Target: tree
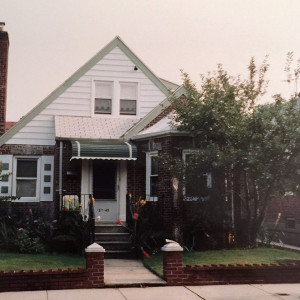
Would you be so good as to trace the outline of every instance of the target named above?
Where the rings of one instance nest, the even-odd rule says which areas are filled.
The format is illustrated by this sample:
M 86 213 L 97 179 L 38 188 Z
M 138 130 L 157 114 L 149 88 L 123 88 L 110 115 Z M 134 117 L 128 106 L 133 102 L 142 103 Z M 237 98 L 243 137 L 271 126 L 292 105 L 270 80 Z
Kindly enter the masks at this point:
M 300 113 L 299 100 L 295 98 L 286 101 L 278 95 L 274 96 L 275 101 L 270 104 L 258 105 L 258 101 L 265 92 L 267 85 L 265 75 L 268 69 L 267 59 L 258 69 L 253 58 L 252 58 L 248 67 L 249 75 L 248 79 L 242 81 L 240 77 L 235 78 L 231 76 L 219 65 L 217 71 L 201 77 L 201 87 L 199 91 L 187 74 L 183 74 L 184 84 L 188 93 L 186 98 L 173 98 L 172 104 L 176 112 L 173 121 L 179 130 L 189 131 L 193 135 L 195 148 L 199 149 L 198 154 L 198 160 L 207 168 L 212 170 L 217 168 L 223 172 L 225 177 L 224 187 L 227 192 L 224 201 L 231 200 L 232 206 L 232 221 L 237 244 L 241 246 L 253 246 L 264 218 L 267 206 L 272 197 L 283 194 L 287 189 L 296 189 L 295 178 L 299 176 L 297 172 L 299 164 L 297 162 L 300 150 Z

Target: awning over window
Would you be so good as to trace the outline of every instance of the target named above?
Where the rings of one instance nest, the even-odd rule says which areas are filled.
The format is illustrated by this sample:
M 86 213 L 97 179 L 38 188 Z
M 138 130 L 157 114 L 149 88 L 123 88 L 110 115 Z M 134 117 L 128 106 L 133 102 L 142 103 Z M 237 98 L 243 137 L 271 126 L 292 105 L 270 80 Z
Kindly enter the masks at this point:
M 131 144 L 128 142 L 116 141 L 112 140 L 90 141 L 84 141 L 72 141 L 72 159 L 91 159 L 114 160 L 136 160 L 137 155 L 137 151 L 136 146 Z

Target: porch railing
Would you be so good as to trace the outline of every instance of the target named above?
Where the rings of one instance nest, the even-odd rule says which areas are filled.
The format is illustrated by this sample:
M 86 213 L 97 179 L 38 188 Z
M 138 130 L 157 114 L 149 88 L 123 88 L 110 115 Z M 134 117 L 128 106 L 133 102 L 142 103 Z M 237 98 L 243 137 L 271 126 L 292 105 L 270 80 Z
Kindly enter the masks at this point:
M 78 210 L 82 215 L 84 219 L 94 219 L 95 217 L 94 203 L 94 199 L 92 195 L 90 194 L 67 194 L 67 193 L 63 195 L 62 207 L 61 209 L 66 211 L 71 210 Z

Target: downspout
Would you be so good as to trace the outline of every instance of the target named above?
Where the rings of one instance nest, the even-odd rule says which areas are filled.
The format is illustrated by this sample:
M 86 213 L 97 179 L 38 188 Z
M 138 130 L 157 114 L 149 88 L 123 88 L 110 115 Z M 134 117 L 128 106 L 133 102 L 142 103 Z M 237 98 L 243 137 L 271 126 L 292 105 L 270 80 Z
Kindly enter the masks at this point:
M 59 150 L 60 148 L 59 157 L 59 210 L 63 209 L 62 208 L 62 199 L 63 195 L 62 190 L 62 176 L 63 170 L 62 166 L 63 150 L 63 143 L 64 142 L 60 141 L 60 145 Z

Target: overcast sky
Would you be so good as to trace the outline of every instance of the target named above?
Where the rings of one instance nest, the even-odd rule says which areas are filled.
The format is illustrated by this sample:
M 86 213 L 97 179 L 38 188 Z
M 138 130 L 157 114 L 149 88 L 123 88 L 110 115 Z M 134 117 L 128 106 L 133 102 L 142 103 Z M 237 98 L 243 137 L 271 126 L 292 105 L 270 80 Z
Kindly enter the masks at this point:
M 5 29 L 10 35 L 7 120 L 18 120 L 43 99 L 116 36 L 119 35 L 122 39 L 149 68 L 158 76 L 181 84 L 180 68 L 189 73 L 193 81 L 199 82 L 199 74 L 215 70 L 218 63 L 222 63 L 225 69 L 233 75 L 246 74 L 247 64 L 253 55 L 259 64 L 266 55 L 270 55 L 269 60 L 271 67 L 267 77 L 270 81 L 268 94 L 264 100 L 270 100 L 272 94 L 280 93 L 286 96 L 293 91 L 293 87 L 285 82 L 286 76 L 284 69 L 287 52 L 293 51 L 296 59 L 300 58 L 300 43 L 299 39 L 300 23 L 300 0 L 146 0 L 0 0 L 0 21 L 7 23 Z

